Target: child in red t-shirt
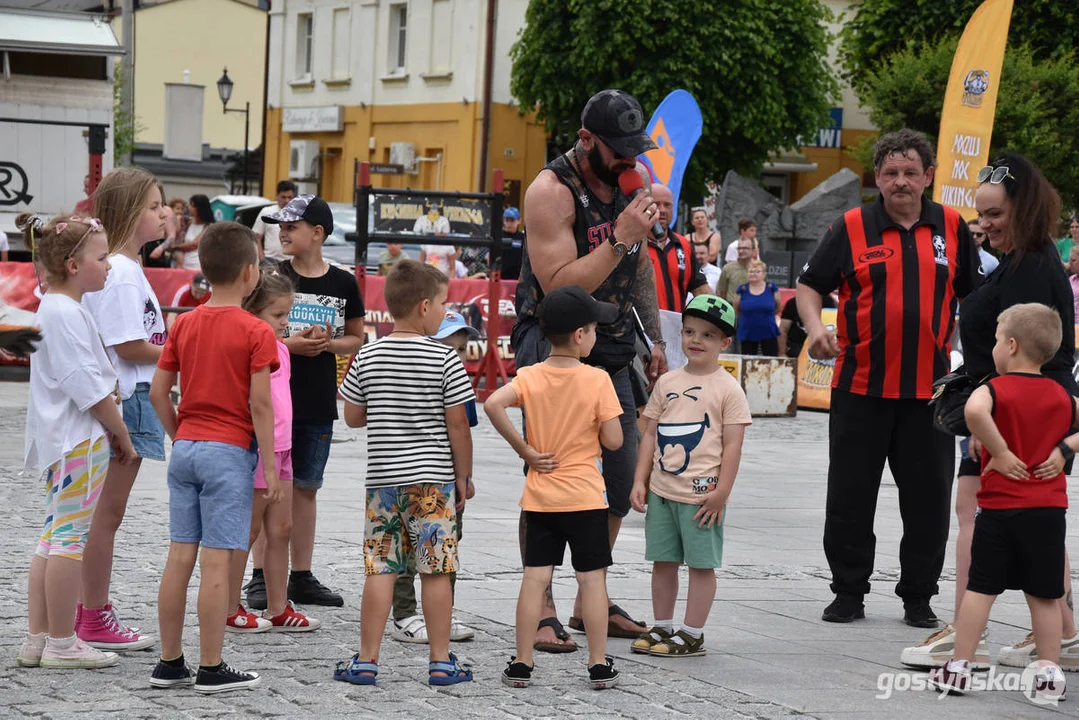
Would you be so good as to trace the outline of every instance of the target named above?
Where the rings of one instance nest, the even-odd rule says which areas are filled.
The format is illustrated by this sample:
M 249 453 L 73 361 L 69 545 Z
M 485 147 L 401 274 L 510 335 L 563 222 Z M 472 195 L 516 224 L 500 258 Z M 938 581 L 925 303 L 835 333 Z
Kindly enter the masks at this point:
M 257 240 L 250 230 L 233 222 L 220 222 L 207 228 L 197 250 L 202 270 L 215 289 L 211 301 L 178 319 L 164 346 L 150 390 L 150 401 L 173 443 L 168 475 L 171 544 L 158 598 L 162 650 L 149 683 L 156 688 L 194 684 L 195 692 L 216 693 L 258 685 L 259 674 L 237 671 L 222 662 L 221 653 L 228 609 L 229 561 L 233 550 L 247 550 L 252 509 L 256 453 L 252 446 L 252 433 L 257 438 L 269 503 L 277 502 L 283 495 L 274 457 L 274 420 L 270 376 L 279 365 L 276 335 L 267 323 L 240 308 L 242 301 L 259 283 Z M 201 548 L 201 581 L 199 590 L 200 660 L 197 677 L 184 661 L 182 638 L 188 584 Z M 180 373 L 182 397 L 177 414 L 168 394 Z
M 965 417 L 973 436 L 983 444 L 981 480 L 972 546 L 968 586 L 957 616 L 954 658 L 930 674 L 929 686 L 946 693 L 961 694 L 970 687 L 971 663 L 994 601 L 1006 589 L 1022 589 L 1029 606 L 1039 661 L 1036 680 L 1038 691 L 1061 698 L 1065 681 L 1059 667 L 1062 625 L 1057 599 L 1063 596 L 1067 496 L 1063 460 L 1049 457 L 1059 447 L 1057 458 L 1073 455 L 1079 447 L 1079 435 L 1067 435 L 1076 423 L 1079 402 L 1053 380 L 1041 375 L 1041 366 L 1054 356 L 1061 343 L 1062 329 L 1059 313 L 1041 304 L 1028 303 L 1010 307 L 999 315 L 993 357 L 998 376 L 975 390 L 965 406 Z

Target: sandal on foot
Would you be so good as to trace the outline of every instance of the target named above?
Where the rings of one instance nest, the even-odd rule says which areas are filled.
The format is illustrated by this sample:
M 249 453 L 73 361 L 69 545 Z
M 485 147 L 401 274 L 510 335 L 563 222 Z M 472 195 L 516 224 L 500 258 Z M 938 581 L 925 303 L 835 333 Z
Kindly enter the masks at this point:
M 555 643 L 538 641 L 534 642 L 534 650 L 556 654 L 576 652 L 578 648 L 576 644 L 567 644 L 566 641 L 572 639 L 557 617 L 550 617 L 542 620 L 538 623 L 538 628 L 551 627 L 556 637 L 560 642 Z
M 473 675 L 469 665 L 465 663 L 461 663 L 454 654 L 450 652 L 448 661 L 429 661 L 429 685 L 436 686 L 445 686 L 472 681 Z M 444 675 L 437 675 L 433 673 L 447 673 Z
M 704 634 L 696 639 L 681 629 L 669 636 L 668 640 L 652 646 L 647 653 L 654 656 L 669 657 L 686 657 L 701 656 L 707 654 L 704 645 Z
M 578 616 L 571 616 L 567 624 L 569 628 L 575 631 L 580 632 L 585 632 L 585 627 L 583 622 L 583 618 Z
M 609 620 L 607 636 L 611 638 L 637 639 L 642 632 L 647 628 L 646 624 L 635 620 L 631 617 L 621 608 L 617 605 L 611 605 L 608 609 L 609 617 L 622 616 L 638 627 L 635 629 L 627 629 L 620 626 Z
M 361 661 L 357 652 L 350 660 L 336 663 L 333 679 L 359 685 L 375 685 L 378 672 L 378 663 Z
M 640 634 L 630 647 L 632 652 L 643 654 L 648 654 L 653 646 L 666 642 L 671 636 L 671 632 L 663 627 L 655 626 L 649 630 Z

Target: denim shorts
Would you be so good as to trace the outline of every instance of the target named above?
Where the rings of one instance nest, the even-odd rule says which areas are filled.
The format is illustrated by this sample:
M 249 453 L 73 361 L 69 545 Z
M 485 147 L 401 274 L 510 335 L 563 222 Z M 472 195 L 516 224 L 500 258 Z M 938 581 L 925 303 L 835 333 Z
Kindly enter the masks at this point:
M 167 477 L 169 490 L 170 540 L 179 543 L 201 543 L 205 548 L 248 550 L 257 454 L 255 450 L 218 442 L 181 440 L 174 442 Z
M 134 393 L 127 399 L 122 401 L 122 415 L 138 458 L 162 461 L 166 460 L 164 448 L 164 430 L 149 400 L 150 383 L 138 383 Z M 115 456 L 110 449 L 110 456 Z
M 296 488 L 305 490 L 316 491 L 322 487 L 324 480 L 323 476 L 329 453 L 333 432 L 333 423 L 303 423 L 293 420 L 292 449 L 293 483 Z

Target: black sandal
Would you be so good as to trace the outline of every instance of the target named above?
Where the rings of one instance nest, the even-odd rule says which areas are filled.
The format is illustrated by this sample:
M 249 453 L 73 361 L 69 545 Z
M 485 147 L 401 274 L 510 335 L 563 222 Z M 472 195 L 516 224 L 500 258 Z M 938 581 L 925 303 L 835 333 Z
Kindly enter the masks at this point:
M 565 629 L 557 617 L 549 617 L 539 621 L 538 628 L 548 627 L 552 628 L 557 639 L 562 642 L 555 643 L 538 641 L 534 642 L 534 650 L 544 652 L 556 654 L 562 654 L 575 652 L 579 649 L 576 644 L 568 645 L 566 641 L 572 639 L 570 635 Z
M 612 622 L 609 622 L 607 636 L 613 638 L 637 639 L 647 628 L 647 624 L 635 620 L 616 604 L 609 606 L 608 611 L 609 618 L 617 615 L 622 616 L 638 627 L 635 629 L 625 629 Z

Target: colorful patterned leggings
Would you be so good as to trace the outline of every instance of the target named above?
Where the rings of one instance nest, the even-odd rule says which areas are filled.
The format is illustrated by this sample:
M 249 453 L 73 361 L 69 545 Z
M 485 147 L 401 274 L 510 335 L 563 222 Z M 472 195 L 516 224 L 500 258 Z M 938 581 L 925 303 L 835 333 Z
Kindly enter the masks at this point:
M 45 474 L 47 488 L 46 499 L 46 515 L 40 540 L 35 554 L 45 558 L 53 556 L 81 560 L 90 527 L 92 516 L 104 482 L 110 458 L 109 444 L 103 435 L 92 444 L 87 440 L 77 446 L 56 463 L 49 467 Z

